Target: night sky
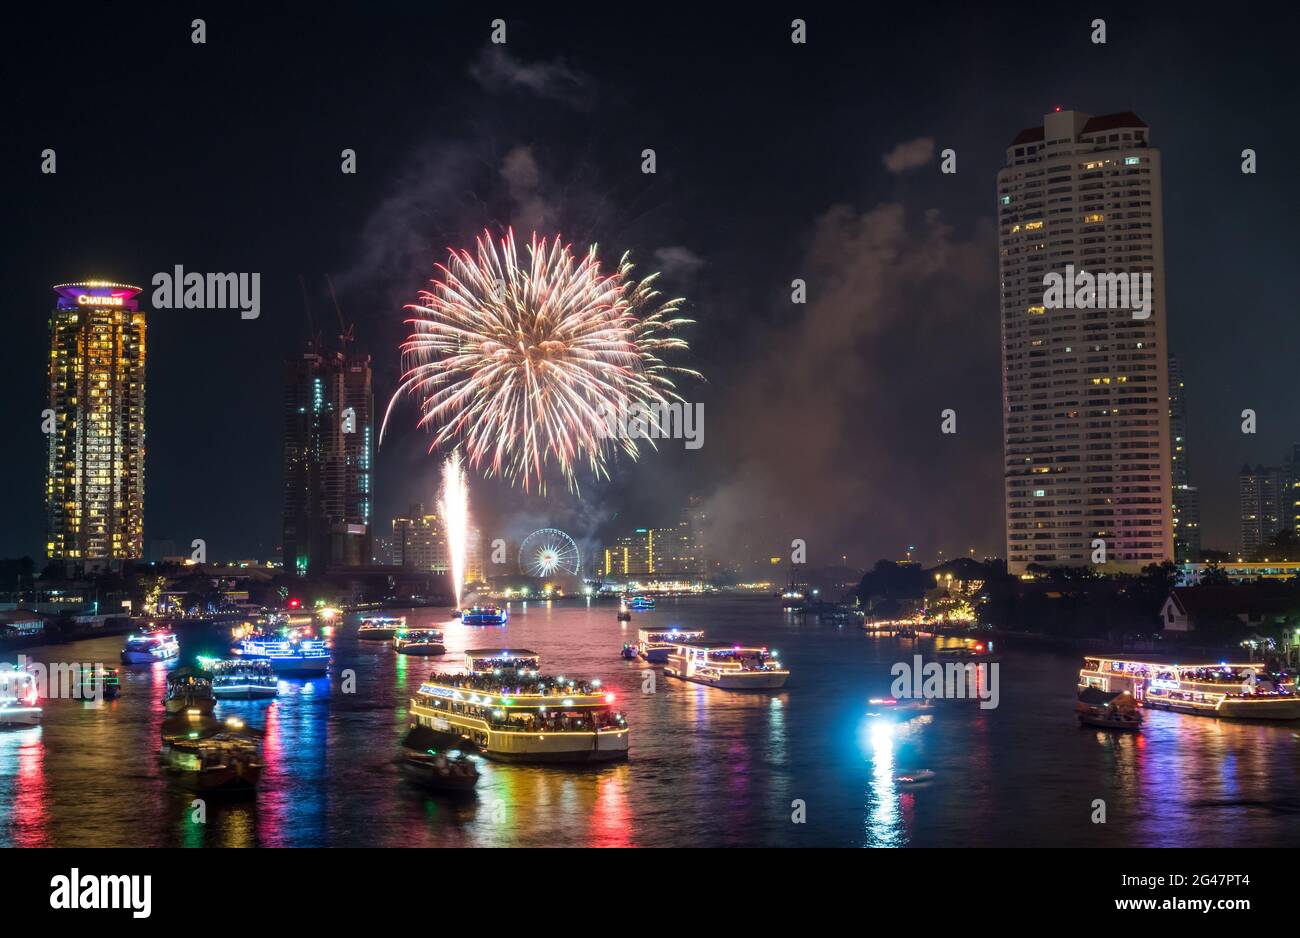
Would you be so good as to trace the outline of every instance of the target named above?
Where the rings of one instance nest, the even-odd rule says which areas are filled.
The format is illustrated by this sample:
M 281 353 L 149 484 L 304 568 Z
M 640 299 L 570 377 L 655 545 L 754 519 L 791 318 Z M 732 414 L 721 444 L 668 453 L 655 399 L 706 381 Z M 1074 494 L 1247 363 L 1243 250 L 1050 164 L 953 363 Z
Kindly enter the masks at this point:
M 0 473 L 10 504 L 0 528 L 0 556 L 42 555 L 46 330 L 55 282 L 108 277 L 145 286 L 157 270 L 261 272 L 262 316 L 245 322 L 236 311 L 159 310 L 149 314 L 145 544 L 205 538 L 212 559 L 275 556 L 279 544 L 282 363 L 309 335 L 299 275 L 328 346 L 339 332 L 324 277 L 332 276 L 359 348 L 374 355 L 376 404 L 386 404 L 396 382 L 403 313 L 447 249 L 509 224 L 631 255 L 640 272 L 663 269 L 666 289 L 689 300 L 691 361 L 709 380 L 683 392 L 705 404 L 705 446 L 693 452 L 670 440 L 581 496 L 527 497 L 494 480 L 474 482 L 474 508 L 489 538 L 554 523 L 585 542 L 625 527 L 672 520 L 690 490 L 710 498 L 720 552 L 808 539 L 811 561 L 866 564 L 915 544 L 921 556 L 1003 552 L 995 179 L 1011 137 L 1057 106 L 1098 114 L 1135 110 L 1163 153 L 1169 336 L 1188 376 L 1192 481 L 1202 489 L 1205 547 L 1236 546 L 1236 475 L 1242 461 L 1276 463 L 1300 433 L 1295 363 L 1300 327 L 1296 312 L 1296 14 L 1238 4 L 1202 18 L 1185 11 L 1145 17 L 1130 6 L 1074 8 L 1069 15 L 908 5 L 905 13 L 793 4 L 779 13 L 708 13 L 702 5 L 530 5 L 467 13 L 427 4 L 308 5 L 280 15 L 175 8 L 149 15 L 114 6 L 88 15 L 49 5 L 11 33 L 3 66 L 9 97 L 3 183 L 7 336 L 0 344 L 0 382 L 11 432 Z M 437 466 L 407 404 L 377 458 L 377 533 L 411 501 L 433 502 Z M 958 152 L 958 174 L 941 176 L 936 159 L 892 172 L 884 155 L 924 137 Z M 1257 436 L 1242 436 L 1239 413 L 1248 406 L 1260 414 Z M 808 44 L 790 43 L 790 19 L 808 19 Z M 1240 174 L 1242 148 L 1258 150 L 1259 174 Z M 809 304 L 790 304 L 792 278 L 808 280 Z M 941 436 L 939 412 L 958 410 L 958 434 Z M 192 17 L 207 18 L 207 45 L 190 43 Z M 1090 43 L 1090 20 L 1107 19 L 1108 44 Z M 508 43 L 490 45 L 490 21 L 507 20 Z M 358 174 L 339 172 L 342 148 L 357 150 Z M 40 152 L 57 150 L 58 174 L 41 175 Z M 656 149 L 658 174 L 642 175 L 640 152 Z

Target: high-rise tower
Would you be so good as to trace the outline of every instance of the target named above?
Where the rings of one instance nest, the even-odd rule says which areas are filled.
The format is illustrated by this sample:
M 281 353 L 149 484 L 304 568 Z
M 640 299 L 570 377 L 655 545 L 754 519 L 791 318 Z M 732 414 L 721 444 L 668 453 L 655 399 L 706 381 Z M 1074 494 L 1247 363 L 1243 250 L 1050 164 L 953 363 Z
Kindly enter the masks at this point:
M 286 570 L 303 574 L 322 571 L 332 566 L 362 566 L 372 562 L 373 399 L 370 358 L 323 353 L 313 348 L 286 363 L 284 409 L 283 561 Z
M 1148 127 L 1132 112 L 1097 117 L 1073 111 L 1047 113 L 1041 125 L 1021 131 L 1006 150 L 1007 166 L 998 173 L 999 260 L 1003 354 L 1005 511 L 1009 571 L 1022 572 L 1029 565 L 1091 565 L 1101 542 L 1109 569 L 1131 570 L 1173 558 L 1160 153 L 1150 146 Z M 1075 303 L 1075 287 L 1067 282 L 1071 303 L 1050 302 L 1045 275 L 1077 276 L 1080 271 L 1107 276 L 1136 274 L 1139 286 L 1149 274 L 1149 309 L 1124 308 L 1103 302 L 1099 290 Z
M 142 556 L 145 449 L 144 427 L 146 330 L 145 315 L 136 300 L 140 287 L 103 281 L 88 281 L 54 286 L 58 299 L 50 317 L 49 402 L 46 427 L 49 438 L 46 488 L 48 557 L 84 569 L 99 569 Z

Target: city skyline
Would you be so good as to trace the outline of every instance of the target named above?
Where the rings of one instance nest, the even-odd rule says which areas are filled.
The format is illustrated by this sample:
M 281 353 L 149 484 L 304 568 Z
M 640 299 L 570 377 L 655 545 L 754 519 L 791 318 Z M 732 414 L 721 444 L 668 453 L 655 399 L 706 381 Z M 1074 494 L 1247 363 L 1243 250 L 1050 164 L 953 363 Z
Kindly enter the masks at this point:
M 181 260 L 191 269 L 267 268 L 263 315 L 252 322 L 212 311 L 152 310 L 147 507 L 143 545 L 204 537 L 215 556 L 273 556 L 278 548 L 278 362 L 298 348 L 309 330 L 297 277 L 335 271 L 341 307 L 356 325 L 355 347 L 375 357 L 375 386 L 382 398 L 395 384 L 401 306 L 428 280 L 430 257 L 467 236 L 466 205 L 419 174 L 422 165 L 464 182 L 470 162 L 488 167 L 471 181 L 491 223 L 532 222 L 631 248 L 638 263 L 663 267 L 670 286 L 690 299 L 696 355 L 712 380 L 702 390 L 710 433 L 699 457 L 669 446 L 634 465 L 621 460 L 613 483 L 589 486 L 583 498 L 528 499 L 495 483 L 470 480 L 481 510 L 596 532 L 671 518 L 675 488 L 691 477 L 728 539 L 738 530 L 762 542 L 803 534 L 815 556 L 900 556 L 910 545 L 926 556 L 1002 553 L 994 449 L 998 434 L 995 261 L 988 183 L 1011 132 L 1056 105 L 1109 114 L 1130 105 L 1158 130 L 1162 149 L 1179 155 L 1165 170 L 1170 349 L 1185 360 L 1192 477 L 1201 493 L 1204 547 L 1234 550 L 1239 534 L 1237 468 L 1271 461 L 1292 444 L 1290 389 L 1281 379 L 1281 343 L 1261 339 L 1276 327 L 1248 314 L 1233 316 L 1207 344 L 1223 296 L 1192 286 L 1210 251 L 1261 291 L 1256 306 L 1271 309 L 1281 285 L 1270 275 L 1279 239 L 1264 237 L 1283 198 L 1262 203 L 1239 168 L 1237 137 L 1251 143 L 1247 119 L 1222 107 L 1228 93 L 1205 97 L 1221 130 L 1222 153 L 1191 143 L 1192 127 L 1164 91 L 1115 80 L 1113 66 L 1136 54 L 1122 35 L 1097 49 L 1085 83 L 1047 60 L 1040 89 L 1004 82 L 987 87 L 980 111 L 997 119 L 971 123 L 964 95 L 915 117 L 916 97 L 905 97 L 830 154 L 839 184 L 797 177 L 790 193 L 770 200 L 795 240 L 775 248 L 750 233 L 720 252 L 717 223 L 675 224 L 664 218 L 700 187 L 718 180 L 734 150 L 712 157 L 692 149 L 667 164 L 643 192 L 649 215 L 635 222 L 611 220 L 597 189 L 648 182 L 622 163 L 638 135 L 579 140 L 596 184 L 563 205 L 554 196 L 572 176 L 563 163 L 574 130 L 602 99 L 577 67 L 568 96 L 517 89 L 505 79 L 526 62 L 550 63 L 540 25 L 523 34 L 503 59 L 487 46 L 458 51 L 444 67 L 447 80 L 472 98 L 494 102 L 494 143 L 472 136 L 402 148 L 370 143 L 356 178 L 337 178 L 336 146 L 311 176 L 345 201 L 341 220 L 360 234 L 345 245 L 301 228 L 296 240 L 280 221 L 293 211 L 264 212 L 284 256 L 264 245 L 242 259 L 222 244 L 183 233 L 172 249 L 148 233 L 167 226 L 163 206 L 139 204 L 151 221 L 107 245 L 86 233 L 29 240 L 62 247 L 39 257 L 23 246 L 8 261 L 49 274 L 20 297 L 81 275 L 141 281 Z M 945 275 L 977 302 L 915 325 L 891 314 L 875 332 L 851 324 L 839 295 L 856 288 L 841 266 L 874 262 L 842 252 L 857 249 L 852 233 L 901 225 L 900 255 L 922 257 L 907 233 L 931 209 L 946 220 L 935 249 L 947 253 Z M 793 314 L 853 343 L 933 358 L 931 380 L 910 388 L 890 363 L 865 385 L 790 386 L 780 360 L 756 352 L 782 341 L 790 278 L 805 273 L 814 302 Z M 433 501 L 437 467 L 423 452 L 427 439 L 408 432 L 376 455 L 374 519 L 381 528 L 410 501 Z M 831 444 L 844 430 L 803 436 L 797 449 L 828 485 L 792 498 L 798 462 L 762 455 L 798 426 L 797 414 L 832 404 L 864 415 L 854 443 Z M 1191 201 L 1212 180 L 1223 189 L 1226 210 L 1251 213 L 1261 237 L 1244 251 L 1198 240 Z M 34 357 L 44 325 L 24 315 L 2 353 L 22 413 L 43 397 Z M 64 151 L 53 199 L 73 199 L 88 220 L 132 199 L 130 178 L 108 166 L 101 181 L 117 194 L 100 204 L 82 197 L 84 156 Z M 19 504 L 0 553 L 39 556 L 46 519 L 35 500 Z M 231 176 L 265 199 L 276 156 L 232 163 Z M 672 145 L 708 132 L 702 112 L 687 107 L 676 122 L 649 130 Z M 188 497 L 193 488 L 215 492 L 237 476 L 250 512 L 238 520 L 214 501 Z M 224 214 L 178 164 L 171 177 L 193 206 L 219 220 Z M 4 469 L 8 489 L 36 493 L 44 482 L 32 465 L 18 460 Z M 423 207 L 449 198 L 447 219 L 425 229 L 398 208 L 404 200 Z M 801 339 L 789 345 L 791 362 L 824 361 L 834 351 Z M 887 160 L 903 143 L 935 141 L 926 163 Z M 939 413 L 956 401 L 962 404 L 955 440 L 938 438 Z M 848 66 L 848 45 L 828 36 L 828 75 Z M 941 177 L 937 150 L 955 144 L 959 172 Z M 1238 413 L 1249 405 L 1261 415 L 1257 435 L 1240 434 Z M 126 80 L 145 81 L 163 64 L 136 63 Z M 34 143 L 51 125 L 35 113 L 24 132 Z M 737 186 L 722 184 L 713 195 L 739 207 Z M 1181 34 L 1157 39 L 1171 50 L 1194 39 Z M 543 108 L 559 136 L 526 114 Z M 291 187 L 266 203 L 289 210 Z M 959 479 L 941 469 L 953 458 L 964 468 Z M 985 61 L 985 53 L 958 53 L 965 65 Z M 32 213 L 38 222 L 60 213 L 51 205 Z M 782 168 L 799 147 L 778 145 Z M 324 291 L 309 296 L 315 309 L 329 308 Z M 796 108 L 800 87 L 778 100 Z M 763 269 L 741 262 L 741 254 L 761 258 Z M 892 386 L 908 389 L 900 398 L 881 396 Z M 373 125 L 366 139 L 392 141 Z M 941 522 L 918 509 L 933 502 Z M 873 299 L 854 312 L 870 319 Z M 198 347 L 206 364 L 187 366 Z
M 12 433 L 0 471 L 10 502 L 0 528 L 0 845 L 19 852 L 14 895 L 62 919 L 181 922 L 201 906 L 274 928 L 377 903 L 354 876 L 320 896 L 315 865 L 356 850 L 467 860 L 471 849 L 994 849 L 1021 886 L 1095 912 L 1270 912 L 1284 901 L 1275 853 L 1300 835 L 1300 608 L 1300 320 L 1290 314 L 1300 123 L 1292 119 L 1298 10 L 1247 5 L 1209 16 L 1146 5 L 1009 11 L 939 4 L 847 8 L 366 6 L 344 3 L 243 9 L 26 9 L 0 67 L 9 100 L 3 269 L 10 286 L 0 371 Z M 929 910 L 932 880 L 878 854 L 891 908 Z M 242 889 L 233 856 L 273 888 Z M 635 891 L 637 878 L 596 883 L 595 894 Z

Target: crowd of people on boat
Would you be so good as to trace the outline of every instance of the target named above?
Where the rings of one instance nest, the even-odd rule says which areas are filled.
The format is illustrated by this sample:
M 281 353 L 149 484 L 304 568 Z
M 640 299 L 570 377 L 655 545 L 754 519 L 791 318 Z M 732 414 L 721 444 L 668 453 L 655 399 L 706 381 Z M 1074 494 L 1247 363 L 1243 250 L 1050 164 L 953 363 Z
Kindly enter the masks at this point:
M 443 674 L 435 672 L 431 677 L 431 682 L 464 690 L 505 696 L 516 695 L 539 695 L 548 694 L 553 696 L 568 695 L 588 696 L 601 693 L 600 686 L 589 682 L 569 680 L 562 681 L 558 678 L 538 675 L 531 679 L 525 679 L 515 672 L 504 672 L 500 675 L 476 674 Z
M 496 658 L 487 658 L 475 659 L 474 666 L 478 671 L 515 671 L 536 673 L 539 660 L 535 658 L 518 658 L 498 657 Z

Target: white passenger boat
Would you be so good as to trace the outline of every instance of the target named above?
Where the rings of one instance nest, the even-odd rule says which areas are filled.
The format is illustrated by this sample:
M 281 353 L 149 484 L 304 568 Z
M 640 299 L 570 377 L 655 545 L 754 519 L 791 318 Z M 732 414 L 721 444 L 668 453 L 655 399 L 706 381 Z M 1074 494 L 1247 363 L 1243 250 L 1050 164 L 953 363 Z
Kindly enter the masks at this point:
M 627 759 L 629 729 L 623 714 L 614 709 L 615 696 L 602 688 L 598 680 L 586 682 L 539 674 L 539 655 L 527 650 L 478 649 L 465 652 L 466 671 L 458 674 L 433 673 L 410 701 L 411 724 L 470 745 L 492 760 L 526 763 L 596 763 Z
M 702 640 L 705 634 L 703 630 L 671 628 L 643 628 L 638 630 L 637 650 L 640 657 L 651 663 L 665 663 L 672 650 L 682 643 Z
M 724 642 L 686 641 L 677 644 L 670 652 L 666 660 L 664 674 L 678 678 L 729 690 L 762 689 L 775 689 L 783 687 L 789 676 L 789 671 L 781 665 L 775 653 L 763 646 L 746 646 Z
M 144 632 L 128 636 L 120 658 L 124 664 L 148 663 L 176 658 L 179 654 L 179 644 L 175 634 L 163 632 Z
M 1271 672 L 1254 663 L 1174 663 L 1147 656 L 1116 657 L 1087 656 L 1079 674 L 1078 688 L 1094 687 L 1109 693 L 1127 691 L 1142 707 L 1230 718 L 1281 720 L 1300 719 L 1300 697 L 1296 696 L 1295 679 L 1288 674 Z
M 357 638 L 361 640 L 380 640 L 387 641 L 393 639 L 406 625 L 406 617 L 396 616 L 375 615 L 362 617 L 358 629 Z
M 39 725 L 42 714 L 42 708 L 38 706 L 38 690 L 34 675 L 28 671 L 7 665 L 0 667 L 0 727 L 18 727 Z

